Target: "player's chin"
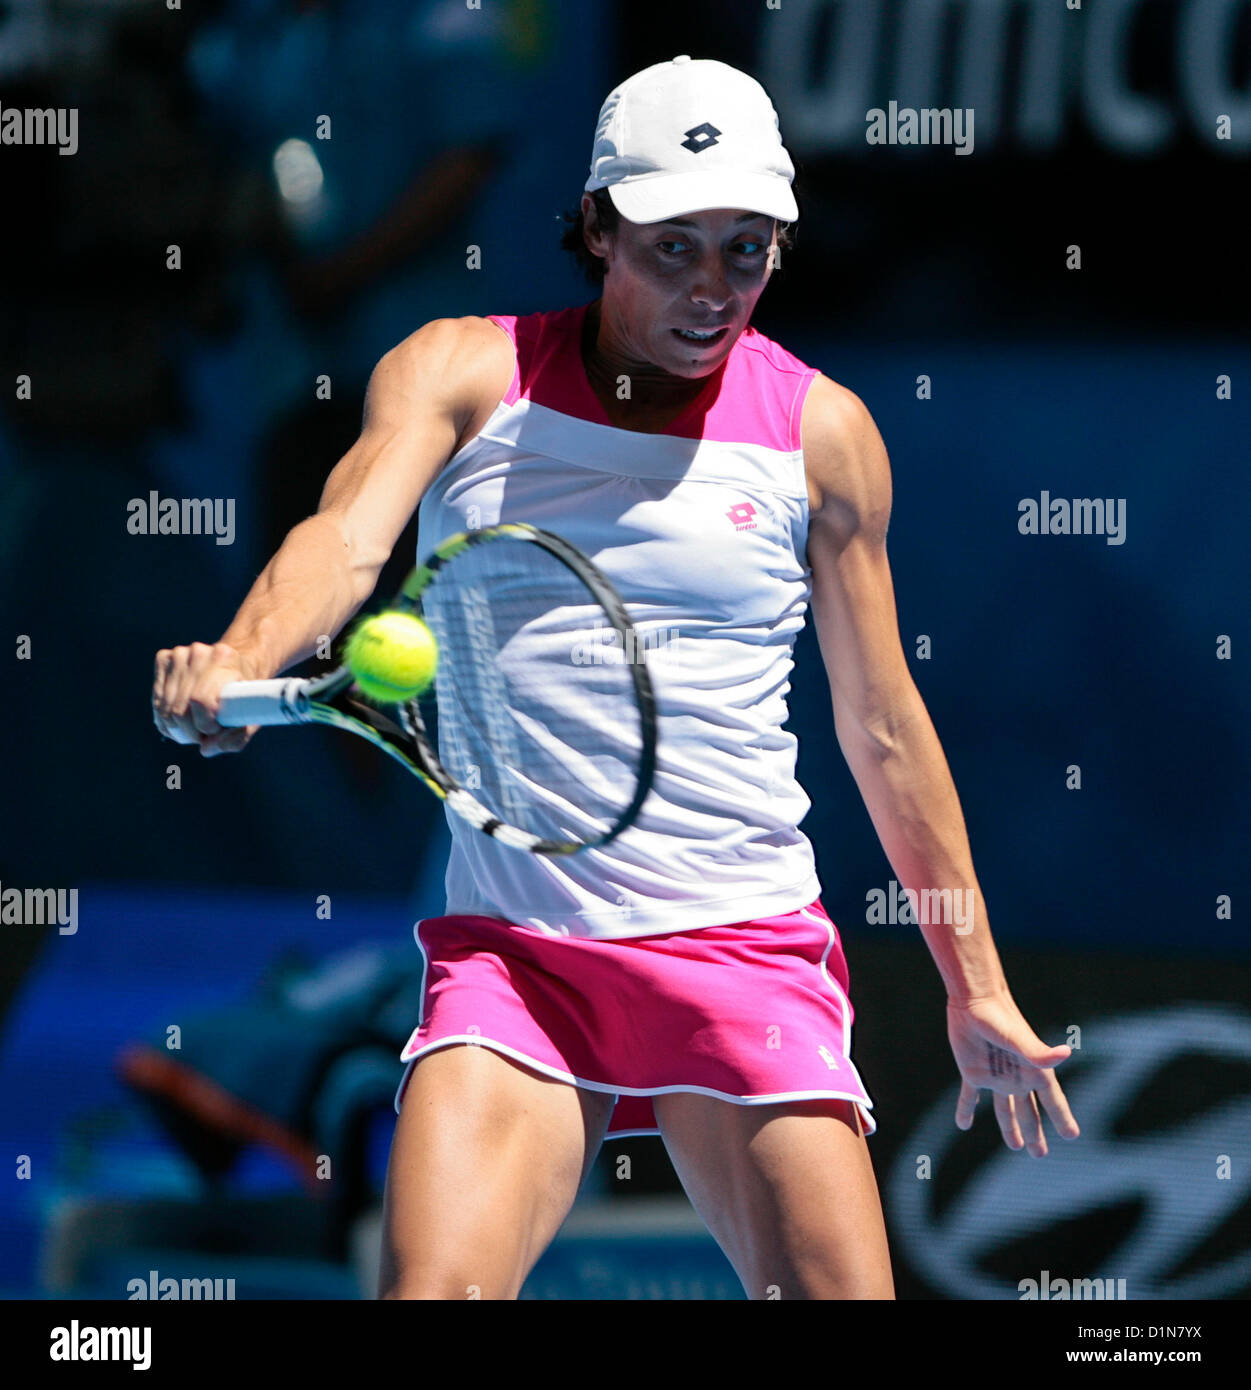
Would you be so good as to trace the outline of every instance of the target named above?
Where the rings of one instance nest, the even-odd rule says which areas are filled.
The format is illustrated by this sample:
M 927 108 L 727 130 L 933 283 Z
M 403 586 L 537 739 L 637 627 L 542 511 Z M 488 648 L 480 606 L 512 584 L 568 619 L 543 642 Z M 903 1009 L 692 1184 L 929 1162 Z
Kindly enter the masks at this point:
M 706 342 L 701 342 L 686 338 L 675 330 L 669 331 L 664 347 L 667 368 L 675 375 L 696 378 L 708 375 L 724 362 L 732 349 L 740 330 L 728 328 L 717 337 Z

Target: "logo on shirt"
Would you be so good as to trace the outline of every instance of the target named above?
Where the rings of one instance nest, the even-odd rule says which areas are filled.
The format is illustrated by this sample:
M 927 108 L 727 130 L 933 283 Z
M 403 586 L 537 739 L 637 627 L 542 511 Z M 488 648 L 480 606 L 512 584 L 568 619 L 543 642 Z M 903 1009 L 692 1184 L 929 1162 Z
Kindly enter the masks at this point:
M 698 153 L 718 143 L 718 139 L 723 133 L 710 123 L 705 122 L 683 133 L 687 138 L 679 143 L 693 153 Z
M 731 507 L 726 514 L 734 525 L 737 532 L 756 528 L 756 510 L 753 504 L 749 502 L 741 502 Z

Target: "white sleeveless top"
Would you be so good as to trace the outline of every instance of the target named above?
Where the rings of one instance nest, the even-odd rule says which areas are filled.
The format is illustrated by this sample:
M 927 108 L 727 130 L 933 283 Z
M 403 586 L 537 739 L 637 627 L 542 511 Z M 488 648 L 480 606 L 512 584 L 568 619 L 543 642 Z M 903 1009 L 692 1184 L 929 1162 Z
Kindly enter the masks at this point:
M 446 877 L 447 914 L 481 914 L 569 937 L 627 938 L 734 923 L 805 907 L 821 894 L 810 843 L 797 827 L 811 804 L 795 777 L 796 739 L 784 730 L 794 640 L 803 625 L 811 588 L 806 555 L 808 499 L 800 435 L 801 410 L 815 371 L 749 327 L 691 406 L 660 435 L 624 430 L 611 425 L 586 376 L 580 348 L 586 306 L 524 317 L 490 316 L 513 339 L 518 363 L 509 390 L 479 434 L 450 458 L 426 493 L 419 508 L 418 560 L 452 533 L 508 521 L 525 521 L 563 536 L 595 562 L 616 586 L 644 643 L 657 702 L 658 758 L 655 784 L 635 824 L 605 847 L 556 858 L 523 853 L 478 832 L 447 811 L 453 844 Z

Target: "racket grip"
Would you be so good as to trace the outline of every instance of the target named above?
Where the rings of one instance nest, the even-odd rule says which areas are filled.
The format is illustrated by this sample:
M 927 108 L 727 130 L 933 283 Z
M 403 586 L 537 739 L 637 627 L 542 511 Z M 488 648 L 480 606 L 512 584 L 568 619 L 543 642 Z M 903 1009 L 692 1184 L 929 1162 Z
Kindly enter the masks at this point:
M 217 722 L 223 727 L 267 726 L 306 722 L 308 680 L 295 677 L 264 680 L 232 682 L 222 688 Z

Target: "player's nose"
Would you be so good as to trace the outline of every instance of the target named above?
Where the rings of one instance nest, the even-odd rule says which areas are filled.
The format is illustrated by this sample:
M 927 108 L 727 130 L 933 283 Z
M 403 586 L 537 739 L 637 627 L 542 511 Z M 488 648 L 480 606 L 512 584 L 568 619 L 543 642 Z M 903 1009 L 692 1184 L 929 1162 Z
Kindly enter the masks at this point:
M 705 257 L 698 263 L 690 289 L 691 303 L 716 312 L 723 310 L 729 302 L 731 294 L 725 268 L 720 257 Z

